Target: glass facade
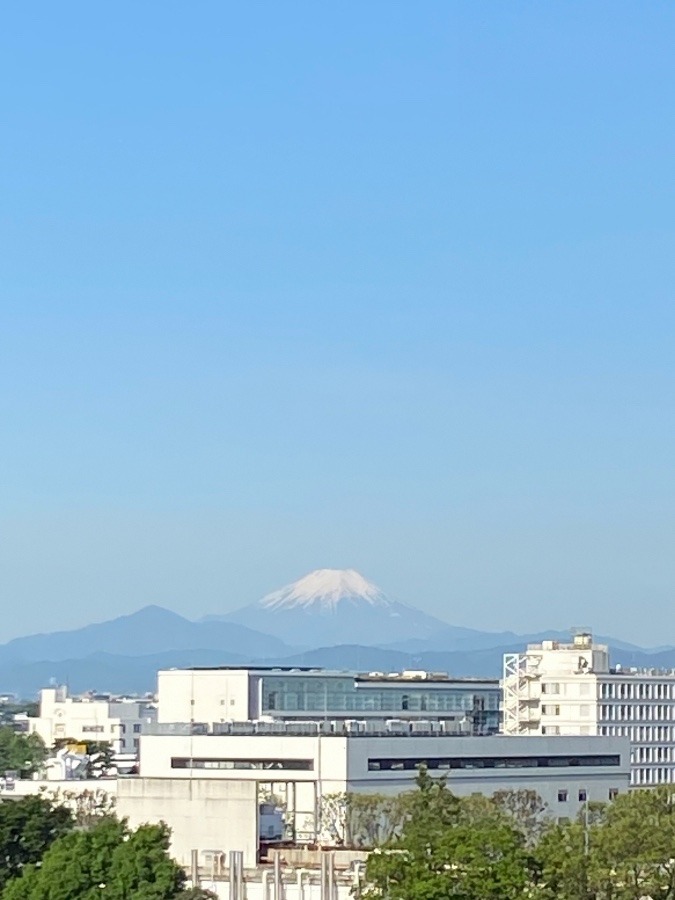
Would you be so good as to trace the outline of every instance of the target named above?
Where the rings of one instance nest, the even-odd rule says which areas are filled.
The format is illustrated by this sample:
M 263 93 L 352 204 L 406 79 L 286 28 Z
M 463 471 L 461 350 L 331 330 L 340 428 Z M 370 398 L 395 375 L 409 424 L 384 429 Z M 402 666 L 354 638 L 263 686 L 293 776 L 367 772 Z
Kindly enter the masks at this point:
M 269 716 L 288 715 L 346 718 L 364 718 L 472 719 L 475 733 L 489 733 L 498 731 L 499 720 L 500 691 L 497 683 L 491 684 L 432 681 L 423 679 L 406 681 L 367 679 L 323 674 L 307 675 L 285 674 L 264 675 L 262 682 L 262 713 Z

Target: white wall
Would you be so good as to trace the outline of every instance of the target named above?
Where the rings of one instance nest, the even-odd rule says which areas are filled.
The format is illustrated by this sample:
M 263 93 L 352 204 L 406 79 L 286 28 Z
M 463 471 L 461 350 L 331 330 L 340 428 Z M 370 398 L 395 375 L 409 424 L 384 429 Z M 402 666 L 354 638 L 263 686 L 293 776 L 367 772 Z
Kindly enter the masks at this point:
M 244 864 L 249 867 L 256 865 L 258 838 L 258 813 L 257 786 L 254 782 L 201 779 L 128 778 L 118 782 L 117 812 L 120 817 L 128 818 L 130 827 L 135 828 L 142 824 L 165 822 L 172 830 L 171 853 L 181 865 L 190 866 L 192 849 L 227 852 L 240 849 L 244 854 Z
M 158 671 L 158 721 L 162 723 L 246 721 L 250 718 L 249 711 L 249 672 L 245 670 L 220 670 L 216 669 L 194 670 L 175 669 Z
M 316 796 L 345 791 L 397 793 L 414 788 L 416 773 L 413 769 L 369 771 L 368 758 L 389 758 L 455 756 L 579 756 L 587 754 L 620 755 L 620 766 L 509 767 L 438 770 L 433 775 L 446 774 L 452 790 L 462 795 L 478 792 L 490 795 L 499 790 L 532 789 L 540 794 L 555 816 L 574 816 L 583 803 L 579 798 L 579 791 L 586 790 L 589 800 L 608 801 L 611 792 L 628 790 L 630 763 L 630 743 L 626 738 L 584 737 L 380 737 L 229 735 L 149 735 L 142 737 L 140 771 L 142 777 L 186 779 L 198 778 L 210 781 L 234 780 L 243 782 L 296 783 L 297 810 L 309 813 L 313 810 Z M 305 769 L 174 769 L 171 765 L 172 757 L 230 760 L 261 759 L 311 759 L 311 768 Z M 567 791 L 567 800 L 558 800 L 558 791 Z
M 211 780 L 233 779 L 256 782 L 288 781 L 313 783 L 319 782 L 323 791 L 327 793 L 345 790 L 347 774 L 347 737 L 333 736 L 329 737 L 286 735 L 209 735 L 143 735 L 141 741 L 140 776 L 150 778 L 170 778 L 187 779 L 196 777 Z M 280 759 L 295 759 L 312 761 L 309 769 L 191 769 L 172 768 L 173 757 L 208 759 L 246 760 L 251 759 L 271 760 Z

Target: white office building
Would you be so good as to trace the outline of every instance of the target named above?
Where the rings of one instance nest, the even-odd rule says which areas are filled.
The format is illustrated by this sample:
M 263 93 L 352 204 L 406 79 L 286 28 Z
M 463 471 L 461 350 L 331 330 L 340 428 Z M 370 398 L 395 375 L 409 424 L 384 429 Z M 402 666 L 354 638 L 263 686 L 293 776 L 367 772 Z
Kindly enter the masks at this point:
M 319 835 L 322 798 L 344 792 L 394 794 L 415 788 L 415 779 L 422 764 L 435 776 L 445 775 L 449 788 L 459 796 L 508 790 L 532 790 L 539 794 L 547 807 L 547 814 L 558 819 L 572 819 L 588 801 L 607 801 L 628 789 L 630 765 L 628 739 L 591 737 L 463 737 L 437 733 L 374 733 L 366 731 L 348 731 L 345 722 L 307 723 L 249 723 L 245 731 L 242 725 L 216 725 L 208 731 L 185 724 L 159 725 L 141 737 L 140 777 L 119 780 L 118 813 L 134 823 L 164 819 L 172 827 L 174 852 L 183 860 L 191 849 L 246 850 L 247 860 L 254 860 L 258 829 L 255 819 L 261 798 L 272 796 L 283 799 L 291 841 L 313 843 Z
M 158 722 L 241 722 L 269 719 L 288 721 L 314 720 L 389 719 L 439 721 L 456 726 L 455 730 L 475 735 L 495 734 L 499 731 L 500 686 L 497 679 L 453 678 L 446 674 L 411 671 L 400 673 L 359 673 L 297 667 L 244 668 L 218 667 L 161 670 L 158 674 Z
M 529 645 L 525 654 L 505 654 L 503 678 L 503 732 L 508 735 L 570 736 L 575 735 L 626 737 L 631 740 L 631 784 L 637 786 L 675 783 L 675 671 L 611 667 L 607 645 L 594 644 L 591 634 L 583 633 L 575 636 L 569 644 L 550 641 Z
M 68 696 L 67 687 L 42 689 L 39 700 L 39 716 L 28 718 L 28 731 L 39 735 L 49 749 L 57 742 L 72 741 L 76 743 L 97 742 L 109 743 L 116 754 L 137 754 L 141 734 L 145 727 L 156 721 L 156 708 L 154 703 L 139 699 L 96 695 Z

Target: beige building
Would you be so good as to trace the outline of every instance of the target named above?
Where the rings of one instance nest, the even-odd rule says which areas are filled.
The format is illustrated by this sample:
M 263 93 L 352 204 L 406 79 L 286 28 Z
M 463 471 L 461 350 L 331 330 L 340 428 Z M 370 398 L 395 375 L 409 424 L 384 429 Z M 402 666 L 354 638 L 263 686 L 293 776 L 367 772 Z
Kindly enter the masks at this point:
M 65 686 L 41 690 L 40 695 L 39 717 L 28 718 L 28 731 L 40 735 L 47 747 L 53 747 L 56 742 L 70 739 L 76 742 L 109 742 L 116 753 L 131 754 L 138 752 L 140 736 L 145 726 L 155 722 L 156 716 L 154 704 L 136 699 L 84 695 L 79 697 L 70 697 Z
M 568 643 L 549 641 L 529 645 L 525 653 L 505 655 L 502 687 L 503 732 L 508 735 L 551 736 L 593 735 L 627 737 L 631 742 L 631 783 L 636 786 L 675 783 L 675 670 L 666 670 L 611 667 L 608 646 L 594 643 L 592 635 L 580 632 Z

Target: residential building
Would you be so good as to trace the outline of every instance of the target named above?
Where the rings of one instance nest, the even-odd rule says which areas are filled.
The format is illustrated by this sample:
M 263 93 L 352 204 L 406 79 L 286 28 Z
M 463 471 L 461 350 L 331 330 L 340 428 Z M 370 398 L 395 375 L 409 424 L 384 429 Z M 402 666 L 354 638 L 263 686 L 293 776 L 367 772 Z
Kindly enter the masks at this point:
M 637 786 L 675 783 L 675 671 L 669 670 L 611 667 L 608 646 L 594 643 L 590 633 L 579 633 L 568 643 L 549 641 L 529 645 L 525 653 L 505 655 L 503 678 L 503 732 L 509 735 L 589 735 L 627 737 L 631 742 L 631 784 Z
M 69 740 L 75 743 L 101 742 L 110 743 L 116 754 L 137 754 L 140 736 L 145 726 L 156 721 L 156 708 L 154 702 L 140 699 L 89 694 L 73 697 L 69 696 L 66 686 L 44 689 L 40 692 L 39 717 L 28 717 L 28 731 L 39 735 L 48 747 L 53 747 L 55 743 Z
M 388 719 L 443 721 L 456 723 L 457 729 L 475 735 L 493 734 L 499 731 L 501 693 L 497 679 L 453 678 L 446 674 L 411 671 L 400 673 L 352 673 L 310 668 L 242 668 L 221 667 L 161 670 L 158 674 L 158 722 L 205 722 L 252 721 L 265 718 L 286 721 L 309 720 Z

